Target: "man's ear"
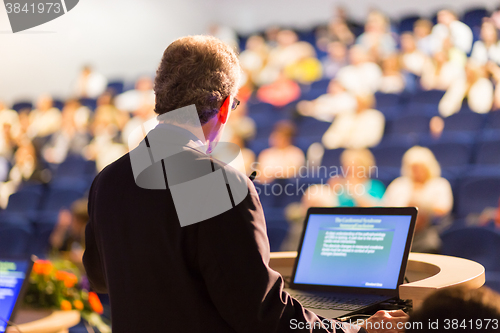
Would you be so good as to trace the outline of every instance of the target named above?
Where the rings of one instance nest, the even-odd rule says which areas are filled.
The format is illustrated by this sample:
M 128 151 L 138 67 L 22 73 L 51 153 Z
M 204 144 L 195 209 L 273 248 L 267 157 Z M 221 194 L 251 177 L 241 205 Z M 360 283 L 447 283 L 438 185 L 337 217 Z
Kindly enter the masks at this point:
M 223 103 L 219 111 L 218 116 L 221 123 L 224 124 L 227 122 L 229 115 L 230 105 L 229 107 L 230 100 L 230 96 L 228 96 Z

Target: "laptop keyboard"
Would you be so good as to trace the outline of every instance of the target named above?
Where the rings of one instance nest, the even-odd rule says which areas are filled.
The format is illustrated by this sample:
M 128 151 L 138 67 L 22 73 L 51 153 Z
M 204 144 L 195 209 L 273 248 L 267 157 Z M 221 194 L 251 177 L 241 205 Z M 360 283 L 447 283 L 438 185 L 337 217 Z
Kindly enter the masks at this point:
M 381 301 L 384 297 L 375 296 L 375 297 L 367 296 L 369 297 L 360 297 L 356 295 L 335 296 L 315 295 L 305 295 L 301 294 L 295 295 L 291 294 L 294 298 L 298 300 L 304 307 L 309 308 L 327 310 L 342 310 L 353 311 L 358 309 Z

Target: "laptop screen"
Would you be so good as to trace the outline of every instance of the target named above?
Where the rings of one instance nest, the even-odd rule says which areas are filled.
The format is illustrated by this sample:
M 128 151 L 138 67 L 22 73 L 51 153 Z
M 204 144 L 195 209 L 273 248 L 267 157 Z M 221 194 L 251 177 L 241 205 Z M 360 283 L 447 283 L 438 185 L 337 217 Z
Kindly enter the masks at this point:
M 22 297 L 22 287 L 24 282 L 28 277 L 31 270 L 32 262 L 28 260 L 6 260 L 0 259 L 0 332 L 5 332 L 7 325 L 6 321 L 11 320 L 16 303 L 19 297 Z
M 371 215 L 314 214 L 314 210 L 309 215 L 304 234 L 293 282 L 297 284 L 388 289 L 397 289 L 399 278 L 412 219 L 412 215 Z

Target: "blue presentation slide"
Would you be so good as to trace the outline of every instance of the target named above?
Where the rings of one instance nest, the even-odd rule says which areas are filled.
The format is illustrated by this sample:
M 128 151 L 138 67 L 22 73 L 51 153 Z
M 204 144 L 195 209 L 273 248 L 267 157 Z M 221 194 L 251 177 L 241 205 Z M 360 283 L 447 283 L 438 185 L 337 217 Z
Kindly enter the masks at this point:
M 24 261 L 0 261 L 0 332 L 5 332 L 7 324 L 4 320 L 9 320 L 18 296 L 20 292 L 26 273 L 28 266 L 28 262 Z
M 396 289 L 411 220 L 411 216 L 376 216 L 354 215 L 310 215 L 302 247 L 295 278 L 294 283 L 299 284 L 322 285 L 371 288 Z

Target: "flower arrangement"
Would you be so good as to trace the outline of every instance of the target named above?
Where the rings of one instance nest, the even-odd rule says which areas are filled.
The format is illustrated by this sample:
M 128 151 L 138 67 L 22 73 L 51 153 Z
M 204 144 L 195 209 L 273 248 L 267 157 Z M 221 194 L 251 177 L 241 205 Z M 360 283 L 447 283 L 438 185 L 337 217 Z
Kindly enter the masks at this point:
M 96 327 L 101 333 L 111 332 L 109 325 L 105 323 L 101 316 L 103 312 L 103 307 L 98 297 L 94 292 L 90 292 L 82 287 L 82 279 L 79 277 L 78 270 L 73 264 L 66 260 L 57 262 L 53 262 L 46 260 L 38 260 L 34 263 L 29 282 L 30 282 L 24 301 L 26 305 L 37 308 L 42 308 L 55 309 L 67 311 L 72 310 L 76 310 L 80 311 L 82 318 L 88 322 L 91 326 Z

